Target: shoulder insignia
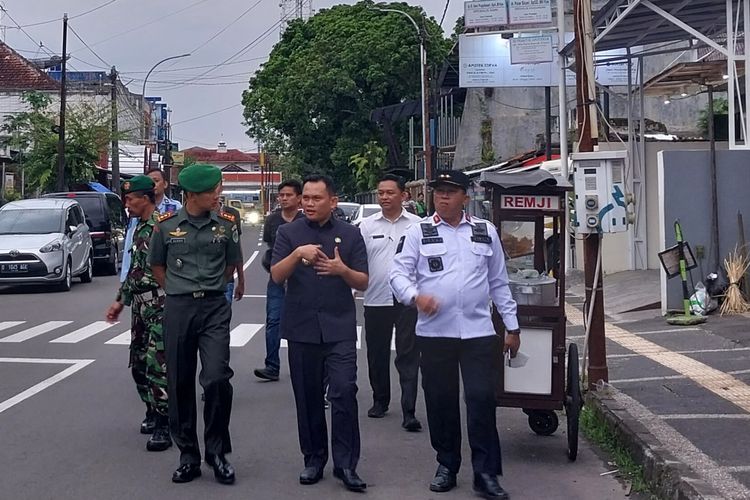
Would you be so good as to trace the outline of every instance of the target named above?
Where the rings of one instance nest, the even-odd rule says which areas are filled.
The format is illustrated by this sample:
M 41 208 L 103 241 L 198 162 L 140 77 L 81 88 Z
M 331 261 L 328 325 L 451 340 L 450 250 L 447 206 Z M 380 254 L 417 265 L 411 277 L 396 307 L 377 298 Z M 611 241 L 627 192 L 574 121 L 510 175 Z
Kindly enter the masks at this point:
M 236 220 L 235 216 L 227 212 L 222 211 L 217 215 L 222 218 L 231 222 L 235 222 Z
M 166 212 L 168 213 L 160 214 L 158 217 L 158 222 L 162 222 L 167 220 L 173 217 L 178 214 L 175 212 Z

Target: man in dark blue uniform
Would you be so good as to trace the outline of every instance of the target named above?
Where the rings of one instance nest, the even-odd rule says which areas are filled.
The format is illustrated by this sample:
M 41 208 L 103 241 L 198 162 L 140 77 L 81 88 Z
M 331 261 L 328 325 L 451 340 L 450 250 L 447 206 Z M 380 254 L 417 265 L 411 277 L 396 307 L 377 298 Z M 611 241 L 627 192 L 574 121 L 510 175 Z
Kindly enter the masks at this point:
M 305 466 L 299 478 L 301 484 L 313 484 L 319 482 L 328 459 L 328 440 L 324 404 L 324 373 L 328 387 L 328 397 L 332 410 L 331 440 L 334 476 L 340 479 L 349 490 L 363 492 L 367 486 L 356 473 L 360 450 L 356 374 L 356 309 L 351 289 L 364 290 L 368 285 L 367 253 L 364 242 L 357 228 L 331 216 L 338 202 L 332 180 L 326 176 L 309 176 L 303 183 L 302 206 L 306 217 L 281 226 L 278 231 L 272 257 L 271 276 L 277 284 L 288 283 L 281 323 L 281 334 L 288 342 L 288 353 L 291 379 L 296 402 L 299 438 Z

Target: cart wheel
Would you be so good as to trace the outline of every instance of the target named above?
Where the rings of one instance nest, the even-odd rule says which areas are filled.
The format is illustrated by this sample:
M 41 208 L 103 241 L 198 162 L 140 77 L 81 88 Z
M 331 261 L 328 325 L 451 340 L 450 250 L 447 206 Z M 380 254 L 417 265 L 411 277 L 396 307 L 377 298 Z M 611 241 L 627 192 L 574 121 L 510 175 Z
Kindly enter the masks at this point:
M 580 412 L 583 405 L 580 383 L 578 349 L 576 343 L 571 343 L 568 350 L 567 376 L 566 395 L 564 407 L 566 412 L 567 421 L 568 443 L 568 458 L 572 461 L 576 461 L 578 450 L 578 440 Z
M 532 410 L 527 411 L 528 417 L 528 423 L 531 429 L 536 433 L 540 435 L 547 436 L 552 435 L 557 430 L 559 423 L 558 417 L 554 411 L 550 410 Z

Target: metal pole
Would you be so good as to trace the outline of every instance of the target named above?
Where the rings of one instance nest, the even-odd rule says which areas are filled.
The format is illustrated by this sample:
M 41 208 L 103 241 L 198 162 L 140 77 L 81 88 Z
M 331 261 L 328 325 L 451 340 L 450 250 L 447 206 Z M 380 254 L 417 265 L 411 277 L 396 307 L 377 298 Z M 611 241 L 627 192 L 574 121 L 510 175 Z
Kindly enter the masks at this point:
M 713 100 L 713 86 L 708 84 L 707 89 L 709 103 L 708 110 L 708 128 L 710 151 L 711 203 L 711 228 L 712 262 L 710 263 L 713 267 L 712 272 L 719 272 L 720 267 L 719 230 L 719 216 L 717 178 L 716 150 L 715 143 L 714 117 Z M 731 115 L 728 119 L 732 120 Z
M 560 171 L 562 179 L 567 182 L 569 176 L 568 157 L 567 87 L 566 76 L 566 58 L 563 54 L 558 53 L 559 72 L 558 79 L 558 120 L 560 151 Z M 565 0 L 557 0 L 557 19 L 558 41 L 558 52 L 562 51 L 565 46 L 566 31 L 565 22 Z M 563 238 L 563 250 L 565 253 L 565 266 L 564 273 L 569 270 L 573 262 L 571 250 L 571 243 L 569 231 L 564 231 Z M 566 215 L 568 212 L 568 205 L 569 195 L 566 195 Z
M 551 129 L 551 87 L 547 86 L 544 88 L 545 110 L 545 156 L 548 161 L 552 159 Z
M 110 75 L 111 87 L 111 174 L 112 177 L 111 186 L 113 192 L 120 195 L 120 179 L 119 156 L 119 141 L 117 97 L 117 72 L 115 66 L 112 66 Z
M 66 71 L 67 49 L 67 33 L 68 17 L 66 12 L 63 18 L 62 58 L 61 65 L 61 80 L 60 103 L 60 119 L 57 150 L 58 155 L 57 174 L 57 191 L 64 191 L 66 186 L 65 179 L 65 123 L 66 101 Z
M 141 139 L 145 144 L 146 138 L 146 122 L 145 118 L 144 107 L 146 96 L 146 85 L 149 77 L 154 70 L 161 64 L 167 61 L 190 56 L 190 53 L 189 53 L 168 57 L 157 62 L 148 72 L 144 80 L 142 88 L 141 110 L 142 114 L 142 130 Z

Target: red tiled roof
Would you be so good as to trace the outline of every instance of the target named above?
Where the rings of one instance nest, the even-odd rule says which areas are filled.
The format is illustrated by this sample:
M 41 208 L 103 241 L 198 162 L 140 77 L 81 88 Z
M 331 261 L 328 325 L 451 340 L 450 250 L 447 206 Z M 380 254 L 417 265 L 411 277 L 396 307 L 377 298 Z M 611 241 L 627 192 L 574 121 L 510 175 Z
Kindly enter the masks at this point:
M 0 90 L 55 90 L 59 89 L 59 83 L 35 66 L 4 43 L 0 42 Z
M 185 155 L 194 159 L 198 162 L 217 163 L 235 162 L 252 163 L 259 163 L 259 153 L 246 153 L 236 149 L 229 149 L 225 152 L 219 152 L 215 149 L 209 149 L 198 147 L 192 147 L 182 151 Z

